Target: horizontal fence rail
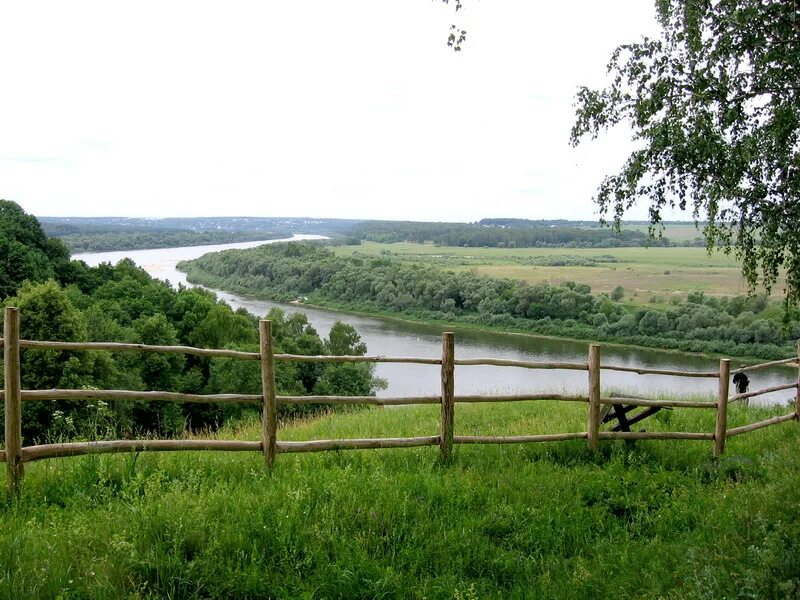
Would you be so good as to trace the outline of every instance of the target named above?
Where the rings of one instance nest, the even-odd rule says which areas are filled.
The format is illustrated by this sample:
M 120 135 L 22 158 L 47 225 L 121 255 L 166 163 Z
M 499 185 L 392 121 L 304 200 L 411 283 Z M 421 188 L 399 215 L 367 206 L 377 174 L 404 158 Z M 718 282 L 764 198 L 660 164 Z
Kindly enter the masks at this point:
M 0 462 L 6 462 L 7 487 L 16 493 L 24 473 L 24 463 L 47 459 L 90 454 L 150 451 L 213 451 L 262 452 L 267 465 L 272 467 L 276 454 L 345 450 L 439 446 L 442 458 L 449 458 L 455 444 L 510 444 L 586 440 L 589 449 L 595 450 L 600 440 L 701 440 L 714 442 L 714 456 L 719 457 L 724 451 L 726 438 L 800 418 L 800 368 L 797 381 L 729 396 L 730 375 L 778 365 L 800 366 L 800 347 L 796 357 L 730 369 L 730 360 L 722 359 L 718 371 L 685 371 L 600 364 L 600 345 L 591 344 L 586 362 L 545 362 L 492 358 L 455 358 L 453 333 L 443 333 L 442 357 L 339 356 L 279 354 L 273 353 L 271 322 L 266 320 L 259 321 L 259 353 L 238 350 L 105 342 L 68 342 L 19 339 L 19 310 L 9 306 L 5 311 L 3 339 L 4 387 L 0 393 L 5 410 L 5 447 L 0 452 Z M 262 405 L 262 440 L 256 441 L 204 439 L 155 439 L 88 441 L 22 446 L 22 402 L 96 399 L 201 403 L 240 403 Z M 149 352 L 260 361 L 262 394 L 195 394 L 161 391 L 72 389 L 23 390 L 21 386 L 20 351 L 27 349 L 66 351 Z M 274 364 L 281 361 L 334 363 L 353 362 L 421 364 L 438 366 L 441 371 L 441 394 L 403 397 L 349 396 L 296 396 L 276 394 Z M 365 405 L 387 406 L 441 405 L 440 434 L 418 437 L 346 439 L 291 441 L 277 440 L 277 406 L 298 404 Z M 541 400 L 574 402 L 588 404 L 587 431 L 526 435 L 454 435 L 454 408 L 457 403 L 491 403 Z M 453 370 L 457 367 L 479 366 L 514 367 L 536 370 L 556 369 L 587 371 L 587 394 L 532 393 L 480 395 L 455 395 Z M 629 396 L 601 396 L 600 375 L 602 370 L 670 376 L 719 379 L 719 387 L 716 401 L 662 400 Z M 712 409 L 716 412 L 715 432 L 696 432 L 600 431 L 600 406 Z M 727 404 L 769 393 L 795 389 L 795 409 L 792 413 L 733 428 L 727 428 Z
M 35 349 L 69 351 L 95 351 L 128 352 L 136 351 L 175 354 L 183 354 L 212 357 L 222 357 L 253 360 L 259 360 L 259 354 L 257 353 L 225 349 L 206 349 L 187 346 L 169 346 L 108 342 L 71 342 L 49 341 L 19 340 L 19 347 L 25 349 Z
M 675 439 L 698 440 L 714 440 L 716 435 L 712 433 L 694 432 L 649 432 L 645 431 L 639 432 L 608 432 L 604 431 L 599 433 L 599 438 L 604 439 L 639 440 L 649 439 L 660 440 Z
M 330 450 L 365 449 L 392 448 L 418 447 L 423 446 L 436 445 L 440 444 L 440 436 L 434 436 L 403 438 L 379 438 L 324 440 L 298 441 L 283 441 L 277 442 L 278 452 L 310 452 Z
M 588 432 L 571 432 L 569 433 L 547 434 L 531 435 L 509 436 L 454 436 L 454 443 L 461 444 L 498 444 L 539 442 L 562 441 L 577 439 L 587 439 Z
M 262 395 L 229 394 L 195 394 L 159 391 L 98 390 L 84 389 L 52 389 L 48 390 L 22 390 L 21 397 L 22 401 L 43 400 L 87 400 L 104 399 L 142 401 L 161 401 L 207 403 L 261 403 L 263 399 Z
M 771 361 L 763 363 L 741 367 L 734 370 L 732 370 L 732 374 L 748 372 L 751 371 L 769 367 L 783 365 L 799 365 L 797 356 L 792 358 Z
M 77 442 L 30 446 L 23 448 L 24 461 L 28 462 L 50 458 L 95 454 L 126 452 L 153 451 L 261 451 L 263 442 L 257 441 L 225 440 L 196 440 L 127 440 L 105 441 Z
M 798 385 L 797 381 L 792 383 L 779 385 L 739 394 L 730 397 L 729 401 L 732 402 L 740 400 L 747 399 L 761 395 L 774 392 L 796 388 Z
M 600 404 L 613 405 L 625 405 L 668 408 L 717 408 L 717 402 L 690 401 L 668 400 L 656 400 L 639 398 L 619 397 L 605 397 L 600 399 Z
M 362 356 L 348 355 L 342 356 L 312 355 L 275 354 L 273 358 L 277 361 L 302 362 L 321 362 L 325 363 L 354 362 L 387 363 L 396 363 L 419 364 L 440 365 L 442 361 L 436 358 L 402 357 L 390 357 L 377 355 L 373 356 Z
M 530 369 L 549 369 L 572 370 L 588 370 L 589 366 L 585 363 L 540 362 L 505 359 L 483 358 L 471 358 L 469 359 L 456 359 L 453 361 L 455 366 L 481 366 L 483 365 L 490 366 L 518 367 Z
M 718 378 L 720 373 L 718 371 L 700 372 L 643 368 L 609 365 L 605 365 L 600 368 L 607 370 L 611 370 L 623 372 L 629 372 L 639 374 L 650 374 L 685 377 L 708 378 Z
M 752 431 L 768 426 L 785 422 L 790 420 L 797 419 L 797 416 L 795 412 L 784 415 L 774 417 L 754 423 L 734 428 L 727 430 L 727 436 L 733 436 Z

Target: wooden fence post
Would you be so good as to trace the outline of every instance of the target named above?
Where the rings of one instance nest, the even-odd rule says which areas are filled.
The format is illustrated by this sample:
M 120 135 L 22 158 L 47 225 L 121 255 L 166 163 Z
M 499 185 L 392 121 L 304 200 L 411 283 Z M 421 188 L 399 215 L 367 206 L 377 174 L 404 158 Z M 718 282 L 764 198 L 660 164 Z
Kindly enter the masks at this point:
M 590 451 L 597 451 L 599 436 L 600 414 L 600 345 L 596 344 L 591 344 L 589 348 L 588 363 L 589 392 L 587 444 Z
M 24 474 L 24 468 L 22 460 L 21 403 L 21 384 L 19 331 L 19 308 L 6 307 L 4 317 L 4 379 L 5 401 L 4 413 L 5 419 L 5 455 L 7 476 L 6 480 L 7 488 L 13 493 L 17 493 Z
M 800 421 L 800 341 L 798 341 L 797 344 L 798 369 L 797 384 L 798 387 L 796 392 L 795 407 L 795 419 Z
M 727 425 L 727 413 L 729 390 L 730 368 L 730 359 L 721 359 L 719 370 L 719 382 L 717 406 L 716 424 L 714 438 L 714 445 L 713 458 L 719 458 L 724 452 L 725 448 Z
M 259 320 L 260 359 L 263 402 L 262 425 L 262 445 L 264 458 L 267 466 L 271 468 L 274 464 L 276 452 L 277 424 L 277 408 L 276 401 L 274 355 L 271 320 Z
M 440 443 L 440 456 L 443 461 L 449 459 L 452 453 L 454 430 L 454 333 L 445 331 L 442 335 L 441 394 L 441 420 Z

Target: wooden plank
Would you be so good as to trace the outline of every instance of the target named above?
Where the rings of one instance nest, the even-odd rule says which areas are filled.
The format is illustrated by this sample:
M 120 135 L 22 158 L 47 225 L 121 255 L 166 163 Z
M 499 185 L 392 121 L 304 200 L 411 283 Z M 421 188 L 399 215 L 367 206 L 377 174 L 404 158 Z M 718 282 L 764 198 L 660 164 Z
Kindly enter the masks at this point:
M 262 395 L 228 394 L 212 394 L 206 395 L 159 391 L 100 390 L 72 389 L 52 389 L 48 390 L 23 390 L 21 396 L 24 401 L 43 400 L 58 400 L 62 399 L 75 400 L 112 399 L 138 401 L 161 401 L 207 403 L 262 403 Z
M 263 402 L 262 417 L 262 442 L 264 459 L 270 469 L 274 464 L 276 452 L 277 430 L 277 408 L 275 382 L 275 374 L 273 352 L 273 343 L 271 321 L 267 320 L 259 320 L 259 333 L 261 378 Z
M 51 458 L 92 454 L 151 451 L 262 451 L 262 443 L 258 441 L 224 440 L 116 440 L 107 441 L 79 442 L 31 446 L 23 448 L 23 455 L 26 462 Z
M 742 434 L 751 431 L 792 420 L 796 420 L 798 418 L 794 412 L 785 415 L 773 417 L 754 423 L 734 428 L 727 430 L 727 436 L 733 436 Z
M 454 436 L 454 443 L 459 444 L 499 444 L 562 441 L 587 438 L 587 432 L 571 432 L 569 433 L 548 434 L 534 435 L 506 436 Z
M 728 402 L 733 402 L 738 401 L 756 396 L 773 392 L 796 388 L 798 387 L 799 382 L 791 382 L 793 383 L 783 384 L 761 389 L 755 391 L 738 394 L 731 396 L 728 400 Z
M 4 405 L 6 484 L 9 491 L 13 494 L 18 494 L 24 474 L 22 447 L 22 422 L 20 344 L 20 318 L 19 309 L 14 307 L 6 307 L 4 313 Z
M 69 351 L 103 351 L 120 352 L 137 351 L 162 353 L 185 354 L 210 357 L 223 357 L 250 360 L 257 360 L 261 357 L 256 353 L 225 349 L 207 349 L 184 346 L 168 346 L 107 342 L 72 342 L 50 341 L 21 340 L 20 348 L 30 348 Z
M 636 409 L 638 407 L 631 407 L 616 405 L 614 408 L 614 416 L 618 423 L 612 427 L 611 431 L 630 431 L 630 424 L 627 417 L 627 413 Z
M 713 457 L 717 458 L 721 457 L 724 452 L 727 427 L 727 410 L 729 393 L 730 373 L 730 359 L 721 359 L 718 392 L 716 421 L 715 428 Z
M 711 378 L 717 378 L 720 374 L 717 372 L 698 372 L 642 368 L 626 367 L 610 365 L 605 365 L 600 368 L 606 370 L 611 370 L 641 374 L 652 374 L 674 376 L 684 377 Z
M 630 397 L 632 398 L 618 397 L 604 397 L 600 399 L 600 403 L 606 405 L 621 405 L 644 406 L 656 406 L 664 408 L 717 408 L 717 402 L 658 400 Z
M 659 407 L 649 407 L 629 419 L 628 419 L 626 414 L 622 414 L 618 425 L 612 428 L 612 431 L 630 431 L 630 426 L 635 424 L 659 412 L 663 408 Z M 634 410 L 636 407 L 632 407 Z
M 357 439 L 323 440 L 301 441 L 278 441 L 276 445 L 278 452 L 283 453 L 311 452 L 335 450 L 370 449 L 420 447 L 440 444 L 440 435 L 423 437 L 401 438 L 379 438 Z
M 589 348 L 588 363 L 588 373 L 589 401 L 588 416 L 587 445 L 590 451 L 596 451 L 598 446 L 600 419 L 600 399 L 601 395 L 600 388 L 600 346 L 597 344 L 591 344 Z
M 442 336 L 441 394 L 440 449 L 440 456 L 442 460 L 448 460 L 452 454 L 454 428 L 454 333 L 445 331 Z

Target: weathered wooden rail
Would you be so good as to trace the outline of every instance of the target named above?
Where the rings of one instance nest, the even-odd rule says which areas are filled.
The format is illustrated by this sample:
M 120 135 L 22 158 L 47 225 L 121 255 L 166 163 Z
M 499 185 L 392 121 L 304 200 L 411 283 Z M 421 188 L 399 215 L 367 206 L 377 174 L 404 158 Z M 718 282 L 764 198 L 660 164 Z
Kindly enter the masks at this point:
M 5 409 L 5 448 L 0 451 L 0 462 L 6 462 L 8 488 L 17 490 L 23 476 L 25 463 L 45 459 L 99 453 L 154 451 L 251 451 L 263 453 L 266 465 L 271 467 L 278 453 L 311 452 L 332 450 L 417 447 L 438 445 L 443 459 L 451 456 L 453 444 L 496 444 L 546 442 L 585 439 L 590 450 L 596 450 L 600 439 L 643 440 L 685 439 L 714 441 L 713 457 L 722 456 L 727 437 L 800 418 L 800 346 L 798 357 L 739 368 L 736 373 L 781 364 L 797 364 L 799 368 L 797 381 L 729 397 L 730 359 L 721 359 L 718 371 L 694 372 L 601 365 L 601 346 L 596 344 L 590 345 L 587 363 L 540 362 L 486 358 L 455 359 L 453 332 L 442 334 L 442 358 L 366 356 L 314 356 L 273 353 L 271 321 L 259 321 L 259 352 L 103 342 L 70 342 L 27 340 L 20 339 L 20 316 L 17 308 L 9 307 L 5 310 L 3 345 L 4 369 L 4 388 L 0 393 Z M 77 442 L 22 446 L 22 402 L 58 399 L 87 400 L 97 399 L 218 403 L 249 403 L 262 405 L 261 441 L 221 440 L 122 440 Z M 222 394 L 204 395 L 162 391 L 99 390 L 70 389 L 23 390 L 21 384 L 20 352 L 24 349 L 44 349 L 66 351 L 159 352 L 260 361 L 262 394 Z M 360 404 L 391 406 L 438 404 L 442 407 L 439 434 L 421 437 L 288 441 L 277 440 L 277 405 L 303 403 Z M 437 365 L 441 372 L 441 394 L 434 396 L 400 397 L 344 396 L 278 396 L 275 387 L 275 365 L 276 361 L 401 363 Z M 454 436 L 455 403 L 468 403 L 529 401 L 533 400 L 579 402 L 588 404 L 587 431 L 515 436 Z M 477 365 L 503 366 L 533 369 L 562 369 L 587 371 L 587 395 L 537 393 L 508 395 L 454 395 L 455 367 Z M 717 400 L 710 402 L 601 396 L 601 369 L 645 374 L 713 378 L 719 381 Z M 600 412 L 602 404 L 666 408 L 712 409 L 716 411 L 715 431 L 711 432 L 662 432 L 600 431 Z M 795 409 L 791 413 L 731 429 L 727 428 L 727 403 L 776 391 L 795 389 Z

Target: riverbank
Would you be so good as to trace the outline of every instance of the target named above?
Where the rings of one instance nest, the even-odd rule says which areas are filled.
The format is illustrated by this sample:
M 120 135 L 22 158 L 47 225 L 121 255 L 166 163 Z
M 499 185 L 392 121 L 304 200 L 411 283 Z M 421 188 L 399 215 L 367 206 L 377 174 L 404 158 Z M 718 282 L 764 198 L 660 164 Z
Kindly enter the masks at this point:
M 673 340 L 652 336 L 631 336 L 621 337 L 597 335 L 599 330 L 579 324 L 571 325 L 553 320 L 545 327 L 537 326 L 528 319 L 514 318 L 504 318 L 502 325 L 476 321 L 479 317 L 451 315 L 454 318 L 442 319 L 429 312 L 416 311 L 413 315 L 384 310 L 361 303 L 357 306 L 347 303 L 330 301 L 314 293 L 300 301 L 295 300 L 292 296 L 284 294 L 259 293 L 246 286 L 233 285 L 228 278 L 220 277 L 184 263 L 178 263 L 177 269 L 185 273 L 187 282 L 263 300 L 278 302 L 294 301 L 296 305 L 332 310 L 355 315 L 372 316 L 419 324 L 465 328 L 558 340 L 572 340 L 589 343 L 600 343 L 629 348 L 653 349 L 684 354 L 689 353 L 706 357 L 728 357 L 751 363 L 788 358 L 794 355 L 789 350 L 781 351 L 775 345 L 765 345 L 762 353 L 731 352 L 723 350 L 708 350 L 706 340 Z M 586 335 L 590 330 L 595 335 Z M 739 345 L 730 345 L 735 350 Z M 748 349 L 755 344 L 747 344 Z
M 711 443 L 684 440 L 638 442 L 630 448 L 621 442 L 601 441 L 599 454 L 589 454 L 584 441 L 519 445 L 459 446 L 450 465 L 438 464 L 436 448 L 352 451 L 279 456 L 273 473 L 265 471 L 260 453 L 147 453 L 66 458 L 29 464 L 21 499 L 4 503 L 0 516 L 0 596 L 24 598 L 85 597 L 329 597 L 458 599 L 525 597 L 574 598 L 664 597 L 673 598 L 790 597 L 800 591 L 800 529 L 796 508 L 800 503 L 800 456 L 796 451 L 797 423 L 788 423 L 733 438 L 722 461 L 711 461 Z M 584 430 L 586 407 L 568 403 L 526 402 L 500 405 L 458 405 L 456 413 L 457 434 L 509 435 Z M 372 409 L 293 423 L 278 431 L 281 440 L 428 435 L 438 427 L 439 407 L 425 406 L 391 410 Z M 648 430 L 713 431 L 713 412 L 676 409 L 648 419 Z M 786 410 L 731 407 L 729 425 L 736 427 Z M 261 429 L 254 421 L 221 431 L 220 437 L 257 440 Z

